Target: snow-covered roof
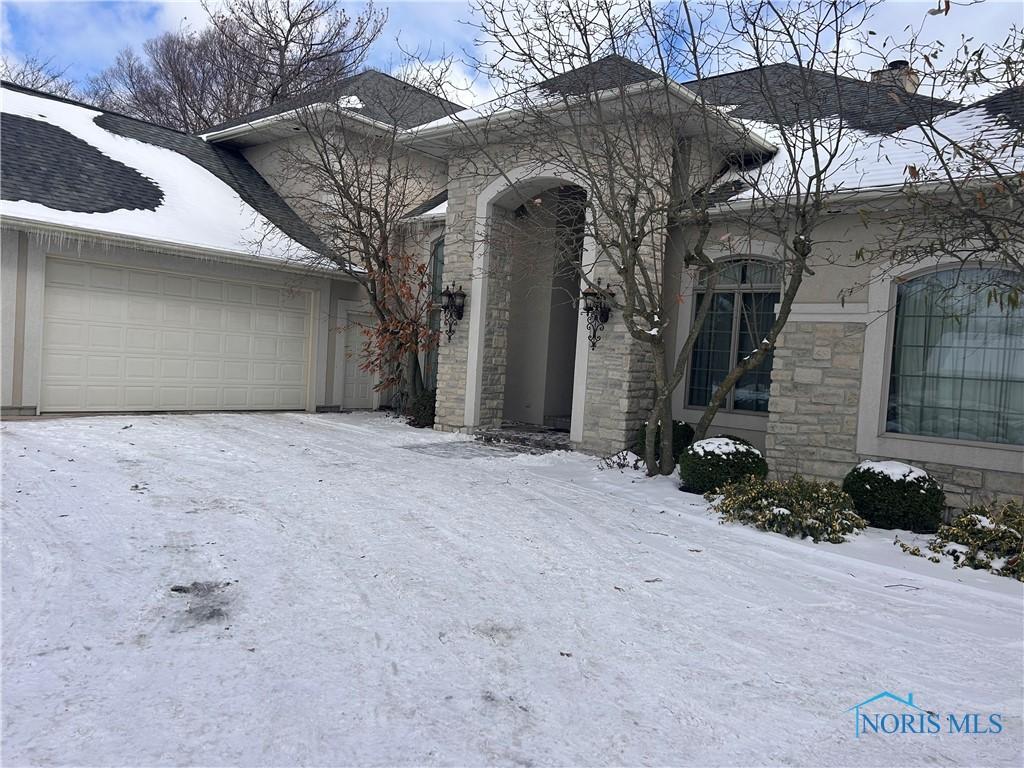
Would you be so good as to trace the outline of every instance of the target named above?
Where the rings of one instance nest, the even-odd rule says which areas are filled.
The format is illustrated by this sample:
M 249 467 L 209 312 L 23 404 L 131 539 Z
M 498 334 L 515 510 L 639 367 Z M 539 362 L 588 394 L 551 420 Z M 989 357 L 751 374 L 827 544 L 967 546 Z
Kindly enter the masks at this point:
M 978 102 L 904 128 L 891 134 L 879 134 L 852 126 L 843 118 L 825 118 L 782 129 L 762 121 L 744 120 L 744 124 L 781 147 L 788 145 L 799 160 L 797 181 L 792 178 L 793 162 L 784 150 L 764 165 L 733 169 L 718 179 L 712 192 L 713 202 L 734 202 L 761 197 L 783 196 L 797 190 L 806 190 L 817 163 L 831 159 L 831 169 L 822 174 L 826 190 L 838 194 L 869 190 L 897 189 L 906 184 L 944 180 L 947 169 L 960 178 L 977 179 L 992 175 L 993 168 L 1004 174 L 1024 172 L 1024 91 L 1017 87 Z M 977 152 L 985 161 L 972 159 L 971 151 Z
M 317 238 L 240 154 L 208 144 L 196 137 L 5 83 L 2 87 L 2 214 L 5 220 L 99 236 L 278 261 L 318 247 Z
M 409 220 L 444 219 L 447 213 L 448 197 L 448 193 L 446 189 L 405 213 L 404 218 Z

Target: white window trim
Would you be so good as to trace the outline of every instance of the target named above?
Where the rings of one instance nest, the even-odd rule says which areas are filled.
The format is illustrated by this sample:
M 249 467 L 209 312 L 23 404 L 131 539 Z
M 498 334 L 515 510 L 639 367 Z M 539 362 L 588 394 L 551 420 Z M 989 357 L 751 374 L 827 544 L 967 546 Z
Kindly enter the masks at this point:
M 930 259 L 920 264 L 874 269 L 868 289 L 868 320 L 865 331 L 861 389 L 858 413 L 857 451 L 861 454 L 898 458 L 910 461 L 927 462 L 998 471 L 1024 473 L 1024 446 L 1017 446 L 892 433 L 885 432 L 895 316 L 896 278 L 908 278 L 934 271 L 938 268 L 960 266 L 960 261 Z

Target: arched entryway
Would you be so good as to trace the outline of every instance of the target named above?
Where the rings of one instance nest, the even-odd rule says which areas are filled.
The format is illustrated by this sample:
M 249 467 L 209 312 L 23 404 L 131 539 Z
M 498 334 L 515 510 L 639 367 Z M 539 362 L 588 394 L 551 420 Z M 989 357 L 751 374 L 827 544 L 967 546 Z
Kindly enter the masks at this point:
M 569 180 L 553 175 L 535 175 L 513 180 L 512 184 L 496 182 L 478 198 L 477 242 L 475 248 L 467 377 L 466 424 L 486 430 L 504 425 L 525 425 L 569 432 L 573 442 L 581 440 L 588 350 L 585 325 L 577 308 L 580 289 L 579 269 L 593 263 L 593 247 L 584 235 L 586 192 Z
M 499 236 L 504 242 L 492 242 L 493 252 L 501 251 L 506 263 L 509 298 L 502 421 L 507 425 L 540 426 L 568 433 L 571 421 L 576 348 L 577 308 L 580 291 L 579 272 L 582 254 L 585 193 L 574 185 L 559 185 L 534 193 L 521 201 L 521 190 L 510 190 L 513 204 L 519 202 L 505 221 Z

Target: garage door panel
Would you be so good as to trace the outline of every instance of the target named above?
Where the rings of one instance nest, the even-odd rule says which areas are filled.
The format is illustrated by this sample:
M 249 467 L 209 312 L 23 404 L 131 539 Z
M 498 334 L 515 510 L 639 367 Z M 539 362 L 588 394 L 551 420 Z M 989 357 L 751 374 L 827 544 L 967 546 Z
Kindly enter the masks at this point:
M 161 359 L 159 379 L 186 379 L 190 378 L 190 361 L 186 359 Z
M 193 337 L 193 348 L 196 353 L 203 354 L 220 354 L 223 352 L 224 338 L 221 334 L 205 333 L 195 333 Z
M 49 371 L 51 376 L 55 378 L 64 377 L 73 377 L 80 380 L 85 374 L 85 360 L 81 354 L 67 354 L 48 352 L 44 356 L 43 365 Z
M 172 387 L 162 386 L 158 388 L 156 399 L 158 408 L 176 409 L 183 409 L 188 407 L 188 387 Z
M 53 317 L 73 318 L 77 319 L 82 317 L 86 311 L 87 296 L 70 289 L 52 287 L 47 290 L 46 299 L 48 313 Z
M 42 411 L 192 410 L 232 408 L 296 409 L 306 406 L 311 302 L 309 293 L 206 278 L 48 259 L 44 306 Z
M 91 410 L 117 410 L 120 406 L 120 393 L 121 387 L 114 385 L 96 385 L 90 384 L 85 387 L 85 403 L 87 408 Z
M 285 338 L 278 341 L 278 358 L 282 360 L 297 361 L 304 360 L 306 355 L 305 340 L 294 338 Z
M 90 325 L 88 331 L 88 349 L 121 350 L 125 345 L 125 328 L 122 326 L 104 325 Z
M 187 353 L 191 351 L 191 333 L 183 331 L 164 331 L 161 335 L 161 348 L 162 352 L 171 354 L 180 353 Z
M 124 296 L 115 294 L 99 293 L 90 296 L 88 309 L 89 317 L 94 319 L 120 321 L 125 319 L 126 301 Z
M 153 381 L 158 377 L 158 361 L 154 358 L 136 358 L 130 357 L 125 360 L 125 378 L 129 380 L 138 379 Z
M 187 303 L 179 302 L 167 302 L 162 305 L 162 324 L 166 325 L 185 326 L 190 326 L 192 322 L 192 305 Z
M 46 276 L 47 284 L 55 286 L 66 285 L 77 287 L 88 284 L 88 265 L 82 263 L 50 260 L 46 268 Z
M 225 310 L 225 329 L 233 331 L 243 331 L 248 332 L 253 329 L 253 316 L 251 311 L 229 308 Z
M 162 275 L 161 285 L 163 293 L 169 296 L 184 297 L 192 297 L 192 292 L 193 280 L 190 278 L 179 277 L 170 275 Z
M 156 330 L 144 328 L 138 328 L 128 327 L 125 332 L 125 345 L 127 350 L 135 351 L 156 352 L 159 350 L 159 336 Z
M 122 379 L 122 359 L 118 356 L 106 356 L 90 355 L 87 360 L 86 369 L 86 376 L 90 379 L 103 378 Z
M 155 294 L 159 294 L 161 287 L 160 275 L 156 273 L 137 271 L 129 271 L 127 288 L 134 293 Z
M 127 319 L 135 323 L 157 324 L 160 322 L 162 311 L 161 305 L 156 297 L 144 296 L 129 298 L 127 312 Z
M 53 320 L 45 324 L 43 338 L 44 347 L 53 347 L 66 346 L 78 349 L 83 348 L 87 343 L 88 328 L 80 323 L 62 322 L 58 320 Z

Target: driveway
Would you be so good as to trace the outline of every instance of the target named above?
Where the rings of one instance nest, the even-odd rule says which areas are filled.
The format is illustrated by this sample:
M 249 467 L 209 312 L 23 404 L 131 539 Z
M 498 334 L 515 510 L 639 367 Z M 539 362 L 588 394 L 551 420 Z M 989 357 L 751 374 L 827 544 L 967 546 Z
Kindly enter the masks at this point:
M 700 498 L 679 492 L 671 478 L 648 480 L 631 470 L 602 469 L 597 458 L 571 454 L 520 455 L 372 415 L 215 414 L 105 417 L 3 423 L 3 764 L 171 765 L 788 764 L 813 765 L 1020 764 L 1022 726 L 1022 592 L 1017 582 L 913 559 L 892 546 L 892 532 L 869 531 L 848 545 L 817 545 L 715 521 Z M 1003 713 L 1002 734 L 855 735 L 851 706 L 883 690 L 907 694 L 929 711 Z

